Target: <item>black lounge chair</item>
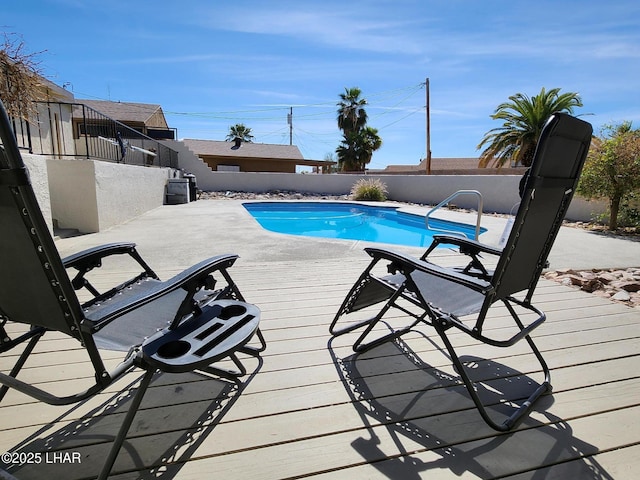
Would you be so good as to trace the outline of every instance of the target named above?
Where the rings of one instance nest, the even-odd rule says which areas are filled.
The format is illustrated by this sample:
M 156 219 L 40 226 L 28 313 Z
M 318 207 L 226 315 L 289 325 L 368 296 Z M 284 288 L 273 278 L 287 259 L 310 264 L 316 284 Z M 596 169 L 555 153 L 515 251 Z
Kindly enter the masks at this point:
M 573 195 L 590 145 L 592 128 L 590 124 L 566 114 L 559 113 L 551 116 L 542 131 L 533 162 L 523 186 L 522 197 L 508 240 L 502 250 L 460 237 L 439 235 L 421 258 L 381 248 L 364 248 L 373 259 L 347 295 L 329 328 L 331 334 L 337 336 L 365 327 L 352 346 L 355 351 L 360 352 L 402 335 L 422 323 L 433 326 L 441 338 L 457 371 L 485 421 L 496 430 L 509 431 L 530 411 L 537 398 L 551 389 L 549 369 L 529 334 L 546 320 L 545 314 L 531 303 L 537 283 Z M 506 421 L 498 423 L 490 418 L 446 331 L 453 327 L 486 344 L 498 347 L 510 347 L 524 338 L 540 363 L 545 379 Z M 494 338 L 485 324 L 490 310 L 497 304 L 503 304 L 515 322 L 514 332 L 505 338 Z M 453 245 L 460 253 L 470 257 L 466 266 L 447 268 L 432 263 L 427 257 L 440 245 Z M 396 310 L 414 318 L 409 326 L 394 329 L 386 320 Z M 385 325 L 392 331 L 376 338 L 374 329 Z M 490 266 L 483 257 L 498 259 Z M 526 323 L 520 316 L 527 314 Z M 381 271 L 385 264 L 388 271 Z
M 247 303 L 227 271 L 237 259 L 236 255 L 220 255 L 206 260 L 163 282 L 140 257 L 134 243 L 120 243 L 101 246 L 61 259 L 39 207 L 26 169 L 16 144 L 6 111 L 0 101 L 0 226 L 0 354 L 23 347 L 11 371 L 0 375 L 0 401 L 11 388 L 54 406 L 72 404 L 93 396 L 136 367 L 143 369 L 145 373 L 105 463 L 99 478 L 106 478 L 111 470 L 147 388 L 156 371 L 176 373 L 198 371 L 236 381 L 247 372 L 237 353 L 257 356 L 266 346 L 259 328 L 260 310 L 255 306 Z M 59 396 L 16 378 L 41 337 L 48 331 L 58 331 L 77 339 L 85 349 L 96 380 L 85 391 Z M 102 265 L 104 258 L 113 256 L 129 255 L 142 271 L 136 277 L 102 293 L 88 280 L 87 274 Z M 123 360 L 114 368 L 107 370 L 100 350 L 124 351 Z M 89 299 L 82 304 L 75 290 L 81 290 Z M 254 336 L 258 337 L 259 345 L 247 345 Z

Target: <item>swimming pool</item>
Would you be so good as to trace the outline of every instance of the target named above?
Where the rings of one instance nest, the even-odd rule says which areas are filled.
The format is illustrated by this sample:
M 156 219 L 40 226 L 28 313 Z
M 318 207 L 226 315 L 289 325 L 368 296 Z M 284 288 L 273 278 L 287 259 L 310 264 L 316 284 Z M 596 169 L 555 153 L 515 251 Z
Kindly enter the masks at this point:
M 411 246 L 425 247 L 431 243 L 434 234 L 455 232 L 472 239 L 475 234 L 475 226 L 433 218 L 429 219 L 430 230 L 426 229 L 424 216 L 398 211 L 396 207 L 372 206 L 353 203 L 325 202 L 251 202 L 242 204 L 264 229 L 275 232 L 294 235 L 329 238 L 355 240 Z M 481 233 L 487 230 L 481 228 Z

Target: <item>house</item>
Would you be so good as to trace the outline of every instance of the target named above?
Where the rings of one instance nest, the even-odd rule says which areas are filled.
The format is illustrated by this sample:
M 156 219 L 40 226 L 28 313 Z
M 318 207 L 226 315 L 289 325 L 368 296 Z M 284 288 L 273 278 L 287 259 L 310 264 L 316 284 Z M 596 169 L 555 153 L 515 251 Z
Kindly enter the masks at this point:
M 85 131 L 94 128 L 100 128 L 99 124 L 93 125 L 85 124 L 87 116 L 83 111 L 82 105 L 85 105 L 105 116 L 124 124 L 148 137 L 158 140 L 175 139 L 176 131 L 168 126 L 165 116 L 160 105 L 153 104 L 126 102 L 118 102 L 98 100 L 76 99 L 76 103 L 82 104 L 74 107 L 74 131 L 85 135 Z
M 186 139 L 182 141 L 193 153 L 199 157 L 214 171 L 272 172 L 295 173 L 297 166 L 316 167 L 320 170 L 336 163 L 334 162 L 304 159 L 298 148 L 292 145 L 249 143 L 237 143 L 222 141 Z M 77 99 L 76 103 L 83 104 L 74 106 L 74 131 L 78 136 L 86 134 L 96 136 L 113 136 L 104 133 L 104 116 L 117 121 L 149 137 L 159 140 L 176 140 L 176 130 L 169 128 L 161 106 L 154 104 Z M 81 105 L 88 107 L 100 115 L 88 115 Z
M 335 164 L 335 162 L 320 160 L 308 160 L 303 157 L 297 146 L 293 145 L 267 144 L 235 141 L 237 142 L 189 139 L 185 139 L 181 141 L 214 171 L 260 172 L 296 173 L 296 166 L 325 167 Z
M 513 167 L 507 166 L 500 168 L 482 168 L 478 166 L 479 158 L 432 158 L 430 173 L 432 175 L 522 175 L 527 168 L 522 167 Z M 385 169 L 370 171 L 370 173 L 410 175 L 422 175 L 427 174 L 427 162 L 424 158 L 419 164 L 413 165 L 389 165 Z
M 35 110 L 30 116 L 29 121 L 19 116 L 12 117 L 12 123 L 19 148 L 25 149 L 29 152 L 57 157 L 63 156 L 66 152 L 75 148 L 71 127 L 72 110 L 71 103 L 74 98 L 72 93 L 43 77 L 38 77 L 41 85 L 42 99 L 35 103 Z

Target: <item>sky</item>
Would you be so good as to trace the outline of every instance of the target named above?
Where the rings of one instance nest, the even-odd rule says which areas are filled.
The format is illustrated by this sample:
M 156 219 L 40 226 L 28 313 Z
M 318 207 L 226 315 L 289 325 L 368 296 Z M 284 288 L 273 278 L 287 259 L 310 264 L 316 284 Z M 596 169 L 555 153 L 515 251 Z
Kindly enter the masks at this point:
M 543 88 L 579 93 L 584 105 L 573 112 L 593 124 L 597 134 L 604 125 L 632 121 L 636 128 L 640 126 L 640 3 L 636 0 L 540 0 L 533 2 L 518 0 L 318 0 L 237 0 L 230 2 L 203 0 L 109 0 L 4 0 L 0 17 L 0 32 L 23 41 L 26 53 L 34 54 L 45 77 L 72 92 L 76 98 L 160 104 L 170 127 L 177 129 L 178 138 L 224 140 L 231 126 L 242 122 L 252 130 L 254 142 L 289 144 L 291 138 L 306 159 L 322 160 L 334 154 L 341 138 L 336 119 L 337 105 L 345 88 L 358 87 L 367 101 L 368 125 L 377 129 L 384 145 L 375 153 L 368 168 L 378 169 L 393 164 L 416 165 L 426 154 L 428 124 L 432 157 L 479 157 L 477 146 L 488 131 L 501 125 L 490 117 L 498 106 L 517 92 L 532 97 Z M 292 111 L 292 129 L 286 122 Z

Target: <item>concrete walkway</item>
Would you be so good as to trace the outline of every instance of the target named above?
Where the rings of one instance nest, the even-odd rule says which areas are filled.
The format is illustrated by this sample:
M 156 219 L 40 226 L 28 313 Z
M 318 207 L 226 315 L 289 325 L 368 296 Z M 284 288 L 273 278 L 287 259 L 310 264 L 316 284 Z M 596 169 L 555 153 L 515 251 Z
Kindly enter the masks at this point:
M 278 234 L 264 230 L 242 206 L 242 200 L 206 200 L 182 205 L 164 206 L 151 211 L 129 222 L 98 233 L 60 239 L 57 244 L 63 256 L 93 245 L 119 241 L 132 241 L 137 243 L 140 251 L 161 271 L 163 265 L 171 269 L 181 266 L 188 266 L 201 259 L 221 253 L 238 253 L 244 263 L 258 262 L 336 259 L 363 255 L 362 250 L 369 242 L 312 238 Z M 552 269 L 573 268 L 577 269 L 637 267 L 640 263 L 640 242 L 618 238 L 569 227 L 562 227 L 549 258 Z M 506 222 L 505 218 L 485 215 L 481 225 L 489 230 L 479 238 L 483 243 L 496 244 L 503 231 Z M 475 225 L 476 215 L 468 213 L 441 211 L 436 216 Z M 389 246 L 395 249 L 419 255 L 424 248 Z M 427 207 L 403 207 L 412 212 L 426 214 Z

